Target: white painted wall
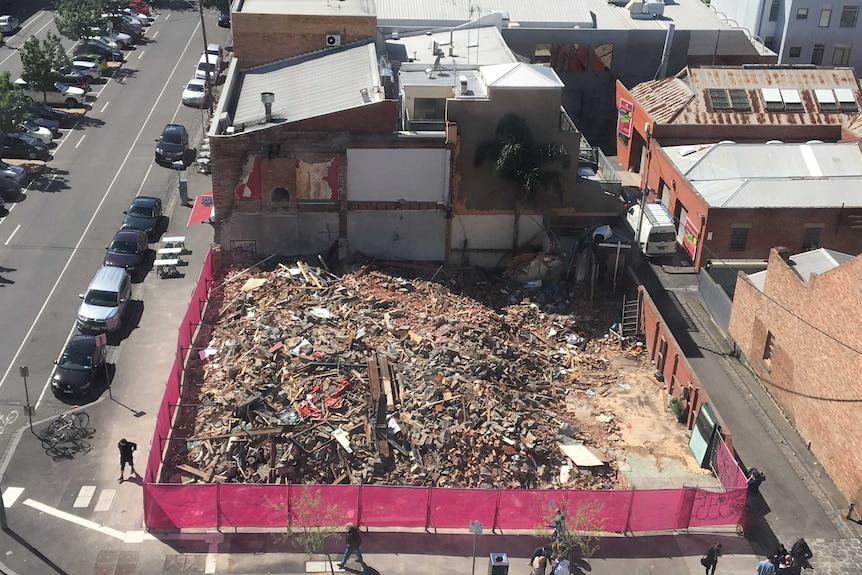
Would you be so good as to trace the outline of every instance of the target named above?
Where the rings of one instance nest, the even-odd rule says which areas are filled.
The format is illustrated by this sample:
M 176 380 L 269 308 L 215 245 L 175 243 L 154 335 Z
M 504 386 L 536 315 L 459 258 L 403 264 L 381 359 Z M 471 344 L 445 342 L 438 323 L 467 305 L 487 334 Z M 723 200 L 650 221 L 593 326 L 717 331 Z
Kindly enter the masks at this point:
M 351 201 L 396 201 L 400 200 L 448 203 L 449 161 L 449 151 L 444 149 L 347 149 L 347 199 Z
M 452 221 L 450 262 L 456 265 L 475 265 L 481 267 L 496 267 L 504 264 L 509 260 L 511 255 L 514 214 L 496 214 L 494 215 L 455 215 Z M 519 220 L 519 241 L 522 247 L 527 246 L 541 247 L 544 237 L 541 216 L 522 214 Z M 462 251 L 465 239 L 467 254 L 465 259 Z
M 441 261 L 445 260 L 446 244 L 446 228 L 447 222 L 443 211 L 388 210 L 384 211 L 365 211 L 357 210 L 348 212 L 347 219 L 347 230 L 348 248 L 351 253 L 361 252 L 366 255 L 386 259 L 402 259 L 418 261 Z

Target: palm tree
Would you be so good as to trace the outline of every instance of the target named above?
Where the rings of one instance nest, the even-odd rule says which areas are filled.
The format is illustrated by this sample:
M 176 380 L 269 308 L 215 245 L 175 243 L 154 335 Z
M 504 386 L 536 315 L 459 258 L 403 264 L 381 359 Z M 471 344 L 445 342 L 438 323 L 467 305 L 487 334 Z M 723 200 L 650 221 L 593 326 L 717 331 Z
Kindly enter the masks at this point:
M 519 221 L 522 203 L 532 204 L 543 190 L 553 189 L 561 198 L 563 189 L 561 173 L 549 167 L 556 163 L 564 169 L 569 169 L 571 161 L 568 149 L 562 144 L 535 145 L 529 127 L 524 119 L 515 114 L 507 114 L 500 119 L 495 130 L 495 140 L 480 142 L 476 149 L 474 160 L 474 165 L 478 167 L 488 160 L 494 160 L 494 174 L 516 186 L 514 227 L 513 234 L 513 252 L 518 249 Z

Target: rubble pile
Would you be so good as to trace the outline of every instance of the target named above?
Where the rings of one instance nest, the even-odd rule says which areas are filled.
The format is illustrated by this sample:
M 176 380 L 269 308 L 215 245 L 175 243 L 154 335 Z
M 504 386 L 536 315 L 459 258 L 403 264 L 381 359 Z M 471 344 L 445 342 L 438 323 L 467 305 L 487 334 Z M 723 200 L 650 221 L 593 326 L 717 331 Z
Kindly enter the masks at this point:
M 338 278 L 321 268 L 299 262 L 290 266 L 279 264 L 272 270 L 230 270 L 225 276 L 221 307 L 211 322 L 209 343 L 200 352 L 193 421 L 177 422 L 187 435 L 166 461 L 171 482 L 351 483 L 486 488 L 617 487 L 614 450 L 601 445 L 605 437 L 591 437 L 582 427 L 595 427 L 595 421 L 581 424 L 566 417 L 566 405 L 578 395 L 600 393 L 617 383 L 603 352 L 611 339 L 588 339 L 589 323 L 571 315 L 548 313 L 526 299 L 496 311 L 437 282 L 399 277 L 366 267 Z M 616 423 L 611 417 L 600 431 L 614 434 Z M 501 287 L 489 284 L 483 288 L 499 295 Z

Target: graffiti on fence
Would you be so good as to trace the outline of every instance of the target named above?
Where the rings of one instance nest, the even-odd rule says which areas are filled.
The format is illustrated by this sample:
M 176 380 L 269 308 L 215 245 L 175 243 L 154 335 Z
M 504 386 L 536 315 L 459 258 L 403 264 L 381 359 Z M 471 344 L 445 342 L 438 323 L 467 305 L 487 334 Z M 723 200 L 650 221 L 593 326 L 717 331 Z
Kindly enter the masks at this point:
M 746 489 L 738 489 L 719 492 L 697 489 L 691 512 L 692 524 L 698 522 L 704 524 L 731 524 L 737 522 L 741 516 L 746 500 Z

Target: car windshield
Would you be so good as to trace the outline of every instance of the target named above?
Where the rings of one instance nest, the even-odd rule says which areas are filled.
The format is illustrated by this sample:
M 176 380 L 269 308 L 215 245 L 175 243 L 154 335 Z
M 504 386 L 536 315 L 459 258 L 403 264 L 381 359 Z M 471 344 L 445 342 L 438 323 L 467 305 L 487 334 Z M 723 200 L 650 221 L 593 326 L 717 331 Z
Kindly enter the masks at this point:
M 207 69 L 208 68 L 211 72 L 215 70 L 215 65 L 214 63 L 210 63 L 200 62 L 198 65 L 198 70 L 202 71 Z
M 84 353 L 69 351 L 65 351 L 58 362 L 58 366 L 66 369 L 79 370 L 89 370 L 92 364 L 92 355 Z
M 133 254 L 137 253 L 137 243 L 130 241 L 113 241 L 110 247 L 110 251 L 115 253 L 126 254 Z
M 187 85 L 187 90 L 193 92 L 198 92 L 203 93 L 205 88 L 204 85 L 196 83 L 191 83 Z
M 166 143 L 177 144 L 182 144 L 182 138 L 178 132 L 169 132 L 167 133 L 163 133 L 161 138 L 162 142 Z
M 128 214 L 131 215 L 150 218 L 154 217 L 154 212 L 153 208 L 149 207 L 133 205 L 129 208 Z
M 56 88 L 62 92 L 68 91 L 69 87 L 68 85 L 63 83 L 57 82 L 55 85 Z
M 39 140 L 29 134 L 24 133 L 20 133 L 16 135 L 18 138 L 28 144 L 36 146 Z
M 84 302 L 89 305 L 108 307 L 117 307 L 117 300 L 116 293 L 114 292 L 95 290 L 90 290 L 85 297 Z

